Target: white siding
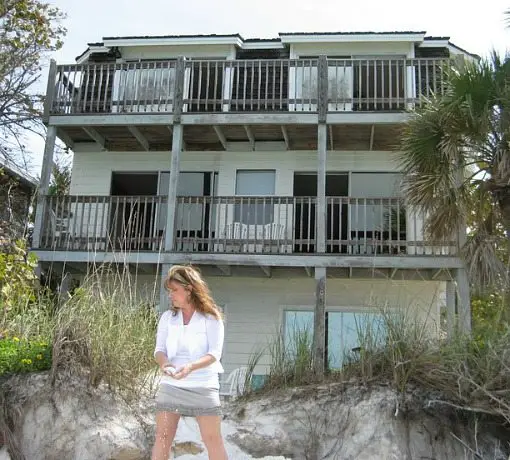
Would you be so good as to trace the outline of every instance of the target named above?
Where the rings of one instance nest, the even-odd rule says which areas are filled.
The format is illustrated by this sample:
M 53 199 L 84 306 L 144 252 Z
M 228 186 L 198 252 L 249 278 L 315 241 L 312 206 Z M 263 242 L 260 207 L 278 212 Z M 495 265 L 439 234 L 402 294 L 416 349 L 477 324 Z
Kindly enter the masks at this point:
M 207 58 L 211 59 L 218 58 L 235 58 L 235 49 L 233 45 L 204 45 L 200 46 L 194 45 L 169 45 L 167 46 L 142 46 L 122 47 L 121 50 L 123 60 L 138 59 L 175 59 L 180 56 L 184 56 L 190 58 Z
M 313 310 L 315 303 L 315 280 L 311 278 L 275 279 L 241 278 L 210 278 L 208 281 L 217 302 L 226 306 L 226 330 L 225 351 L 223 361 L 227 371 L 247 364 L 251 354 L 260 349 L 267 348 L 281 327 L 284 308 L 301 307 L 308 307 Z M 443 289 L 443 283 L 437 282 L 412 281 L 360 280 L 328 279 L 326 287 L 326 306 L 333 309 L 385 308 L 404 308 L 415 314 L 419 321 L 426 322 L 432 331 L 437 331 L 439 316 L 439 296 Z M 254 373 L 265 373 L 270 362 L 270 356 L 266 351 Z
M 291 196 L 293 191 L 293 171 L 312 172 L 317 170 L 317 151 L 274 151 L 263 151 L 183 152 L 181 160 L 180 171 L 219 171 L 217 195 L 235 195 L 236 169 L 276 169 L 276 195 Z M 110 191 L 111 175 L 112 171 L 121 172 L 147 172 L 168 171 L 170 163 L 170 152 L 102 152 L 77 149 L 74 158 L 71 186 L 71 194 L 109 195 Z M 361 151 L 329 151 L 327 158 L 327 170 L 334 172 L 360 171 L 373 172 L 382 171 L 391 172 L 397 169 L 391 152 Z
M 377 55 L 397 55 L 401 56 L 414 57 L 414 43 L 404 42 L 372 42 L 348 43 L 310 43 L 292 44 L 290 48 L 291 58 L 298 58 L 301 56 L 316 56 L 323 54 L 329 56 L 359 56 L 368 55 L 372 56 Z
M 274 340 L 282 325 L 284 309 L 304 308 L 313 310 L 315 303 L 315 279 L 306 277 L 284 279 L 270 278 L 224 277 L 208 277 L 207 281 L 217 303 L 226 309 L 226 333 L 223 358 L 222 360 L 227 372 L 247 364 L 251 356 L 258 350 L 266 350 L 254 373 L 261 374 L 267 372 L 271 359 L 266 347 Z M 326 304 L 328 309 L 335 310 L 377 311 L 382 308 L 401 308 L 416 316 L 417 320 L 426 324 L 431 331 L 438 332 L 439 308 L 445 283 L 426 281 L 411 281 L 328 279 L 326 286 Z M 157 298 L 159 290 L 159 281 L 149 276 L 138 276 L 137 297 L 145 295 L 149 299 Z

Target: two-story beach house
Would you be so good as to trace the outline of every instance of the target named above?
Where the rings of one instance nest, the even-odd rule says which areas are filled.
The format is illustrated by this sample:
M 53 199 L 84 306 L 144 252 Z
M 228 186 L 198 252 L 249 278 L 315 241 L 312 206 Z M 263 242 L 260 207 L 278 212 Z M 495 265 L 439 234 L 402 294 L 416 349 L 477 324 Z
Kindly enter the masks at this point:
M 254 349 L 297 324 L 311 328 L 314 334 L 314 351 L 318 368 L 340 366 L 345 353 L 355 346 L 356 315 L 377 315 L 378 307 L 403 308 L 438 330 L 441 299 L 446 299 L 450 331 L 456 322 L 464 330 L 470 329 L 469 288 L 465 270 L 458 254 L 459 236 L 453 234 L 452 241 L 430 242 L 423 235 L 423 216 L 408 206 L 400 191 L 401 176 L 392 153 L 398 145 L 400 126 L 423 98 L 442 91 L 445 68 L 477 57 L 452 44 L 447 37 L 427 37 L 424 32 L 392 32 L 388 33 L 283 33 L 273 39 L 245 39 L 238 35 L 105 37 L 100 43 L 91 43 L 72 65 L 51 63 L 44 116 L 47 134 L 33 245 L 42 265 L 55 264 L 78 278 L 86 271 L 87 264 L 104 262 L 137 268 L 139 286 L 158 284 L 172 263 L 190 263 L 199 266 L 208 279 L 214 295 L 226 312 L 226 341 L 223 361 L 228 371 L 245 365 Z M 56 137 L 75 152 L 70 196 L 55 198 L 47 194 Z M 261 373 L 271 364 L 267 353 L 260 359 Z M 162 289 L 161 308 L 167 306 L 168 298 Z

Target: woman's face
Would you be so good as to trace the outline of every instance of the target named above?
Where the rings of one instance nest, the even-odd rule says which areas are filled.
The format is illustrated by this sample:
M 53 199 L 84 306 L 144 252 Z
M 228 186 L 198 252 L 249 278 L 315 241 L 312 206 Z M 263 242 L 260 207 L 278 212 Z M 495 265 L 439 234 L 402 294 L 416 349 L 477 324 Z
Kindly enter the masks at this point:
M 171 281 L 169 284 L 169 297 L 171 302 L 175 307 L 182 308 L 186 306 L 189 302 L 189 290 L 185 287 L 179 283 L 175 281 Z

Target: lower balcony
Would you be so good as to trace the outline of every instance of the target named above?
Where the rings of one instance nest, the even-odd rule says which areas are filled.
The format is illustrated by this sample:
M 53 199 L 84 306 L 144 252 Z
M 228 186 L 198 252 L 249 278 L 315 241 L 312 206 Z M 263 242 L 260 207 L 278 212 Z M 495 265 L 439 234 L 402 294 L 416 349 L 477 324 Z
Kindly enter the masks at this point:
M 269 196 L 196 196 L 192 197 L 178 197 L 176 204 L 175 231 L 172 252 L 176 253 L 296 255 L 318 254 L 317 221 L 321 216 L 317 211 L 317 197 Z M 165 252 L 165 232 L 167 221 L 167 198 L 163 196 L 46 196 L 44 202 L 45 210 L 42 224 L 40 250 L 103 252 Z M 422 217 L 406 207 L 400 198 L 335 197 L 326 198 L 325 232 L 326 253 L 359 256 L 424 256 L 451 257 L 457 255 L 457 243 L 453 241 L 431 242 L 424 239 Z

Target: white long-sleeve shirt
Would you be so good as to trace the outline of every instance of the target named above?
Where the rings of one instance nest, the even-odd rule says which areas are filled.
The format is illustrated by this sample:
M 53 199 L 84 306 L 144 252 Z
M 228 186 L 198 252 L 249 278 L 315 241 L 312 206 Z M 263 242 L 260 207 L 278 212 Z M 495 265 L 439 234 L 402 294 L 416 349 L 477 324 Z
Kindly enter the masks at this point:
M 193 371 L 183 379 L 177 380 L 165 374 L 162 378 L 161 383 L 182 387 L 196 387 L 219 388 L 218 374 L 223 372 L 223 368 L 220 362 L 223 347 L 224 335 L 224 325 L 222 320 L 218 320 L 212 316 L 203 314 L 197 311 L 193 313 L 188 325 L 184 325 L 181 311 L 174 315 L 172 311 L 168 310 L 160 318 L 157 331 L 155 353 L 160 352 L 165 354 L 172 365 L 177 369 L 185 364 L 196 360 L 207 354 L 211 355 L 217 360 L 207 367 Z

